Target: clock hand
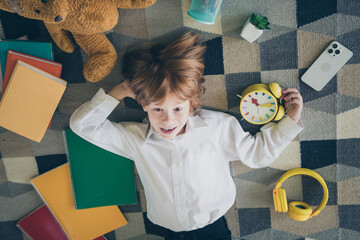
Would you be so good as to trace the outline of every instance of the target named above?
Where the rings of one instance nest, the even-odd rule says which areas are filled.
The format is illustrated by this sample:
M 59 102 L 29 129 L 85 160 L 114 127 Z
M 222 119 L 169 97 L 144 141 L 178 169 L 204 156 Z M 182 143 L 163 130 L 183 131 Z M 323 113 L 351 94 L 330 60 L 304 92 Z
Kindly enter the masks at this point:
M 269 102 L 265 104 L 261 104 L 260 107 L 266 107 L 271 108 L 269 107 L 274 106 Z
M 252 98 L 252 103 L 256 105 L 257 106 L 259 106 L 258 101 L 257 99 Z

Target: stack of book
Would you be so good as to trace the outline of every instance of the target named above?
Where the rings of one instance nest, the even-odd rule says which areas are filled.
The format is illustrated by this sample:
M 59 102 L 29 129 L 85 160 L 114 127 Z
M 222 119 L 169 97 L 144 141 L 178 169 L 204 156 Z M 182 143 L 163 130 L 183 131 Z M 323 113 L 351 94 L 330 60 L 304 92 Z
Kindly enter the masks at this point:
M 1 90 L 2 94 L 0 104 L 0 126 L 39 143 L 44 136 L 54 113 L 66 88 L 67 82 L 60 78 L 62 68 L 61 64 L 53 61 L 52 45 L 48 42 L 40 42 L 17 40 L 2 40 L 0 43 L 0 49 L 1 77 L 2 81 Z
M 66 130 L 64 135 L 67 151 L 68 161 L 69 162 L 32 179 L 31 183 L 42 198 L 45 204 L 18 222 L 17 226 L 25 232 L 31 239 L 38 240 L 51 240 L 66 239 L 77 240 L 106 239 L 102 235 L 128 224 L 126 220 L 119 208 L 118 205 L 136 204 L 136 197 L 135 182 L 133 174 L 133 164 L 131 160 L 125 158 L 102 149 L 88 142 L 77 135 L 70 130 Z
M 70 129 L 64 133 L 68 158 L 67 163 L 38 176 L 32 179 L 31 183 L 43 200 L 44 204 L 19 221 L 17 225 L 30 239 L 37 240 L 93 240 L 91 239 L 102 240 L 106 239 L 103 235 L 127 224 L 126 220 L 117 205 L 136 204 L 136 195 L 132 161 L 99 148 L 74 134 Z M 50 125 L 52 117 L 66 88 L 66 81 L 61 79 L 62 64 L 53 61 L 52 43 L 44 42 L 7 40 L 0 40 L 0 58 L 1 68 L 0 81 L 1 92 L 0 111 L 0 126 L 27 138 L 37 142 L 41 141 Z

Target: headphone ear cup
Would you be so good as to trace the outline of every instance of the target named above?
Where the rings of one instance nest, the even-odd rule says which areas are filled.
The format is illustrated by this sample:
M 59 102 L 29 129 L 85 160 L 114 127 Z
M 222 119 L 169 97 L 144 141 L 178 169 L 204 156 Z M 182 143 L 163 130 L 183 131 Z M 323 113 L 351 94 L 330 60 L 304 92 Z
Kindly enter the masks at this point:
M 279 188 L 281 189 L 276 190 L 273 194 L 274 204 L 275 211 L 280 212 L 286 212 L 288 211 L 288 207 L 286 195 L 285 189 Z
M 288 215 L 293 219 L 299 221 L 304 221 L 308 220 L 312 212 L 312 210 L 311 206 L 303 202 L 298 201 L 294 201 L 289 203 L 289 208 Z

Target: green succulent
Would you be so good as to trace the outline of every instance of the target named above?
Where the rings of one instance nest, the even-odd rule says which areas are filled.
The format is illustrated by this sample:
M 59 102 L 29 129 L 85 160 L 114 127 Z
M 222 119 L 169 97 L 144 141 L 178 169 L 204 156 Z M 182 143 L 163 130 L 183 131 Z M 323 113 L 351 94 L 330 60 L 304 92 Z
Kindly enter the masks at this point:
M 259 14 L 256 14 L 252 13 L 250 20 L 251 23 L 259 29 L 271 29 L 267 26 L 271 23 L 269 21 L 268 23 L 268 18 Z

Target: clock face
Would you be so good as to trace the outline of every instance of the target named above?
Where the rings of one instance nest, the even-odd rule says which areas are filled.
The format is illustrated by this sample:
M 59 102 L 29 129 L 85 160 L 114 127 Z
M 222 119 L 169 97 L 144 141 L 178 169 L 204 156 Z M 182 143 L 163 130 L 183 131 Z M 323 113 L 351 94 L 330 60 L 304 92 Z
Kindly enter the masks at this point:
M 256 91 L 249 93 L 245 96 L 243 96 L 240 105 L 240 110 L 243 117 L 249 122 L 256 124 L 262 124 L 270 121 L 274 118 L 277 111 L 277 103 L 275 97 L 264 92 Z

